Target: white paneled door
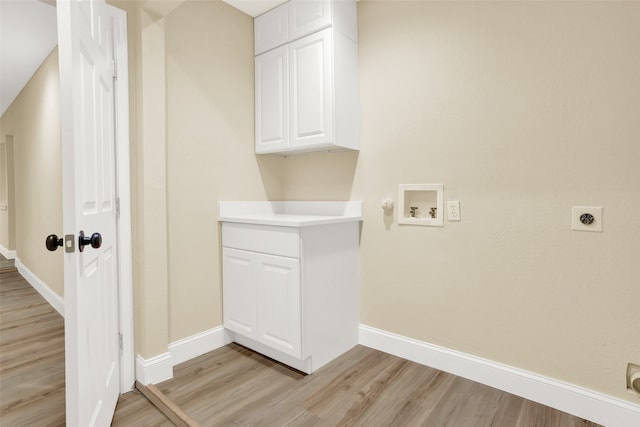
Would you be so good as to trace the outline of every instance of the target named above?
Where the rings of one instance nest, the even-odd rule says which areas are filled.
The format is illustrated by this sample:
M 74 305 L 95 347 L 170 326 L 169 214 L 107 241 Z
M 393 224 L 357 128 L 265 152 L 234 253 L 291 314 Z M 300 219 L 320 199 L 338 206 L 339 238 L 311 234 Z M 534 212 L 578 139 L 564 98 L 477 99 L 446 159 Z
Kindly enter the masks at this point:
M 66 408 L 67 426 L 110 426 L 120 390 L 120 356 L 118 310 L 118 264 L 114 89 L 114 41 L 113 32 L 116 10 L 102 1 L 76 0 L 59 0 L 57 4 L 59 41 L 61 120 L 63 160 L 63 213 L 66 238 L 74 243 L 65 245 L 64 268 L 66 387 Z

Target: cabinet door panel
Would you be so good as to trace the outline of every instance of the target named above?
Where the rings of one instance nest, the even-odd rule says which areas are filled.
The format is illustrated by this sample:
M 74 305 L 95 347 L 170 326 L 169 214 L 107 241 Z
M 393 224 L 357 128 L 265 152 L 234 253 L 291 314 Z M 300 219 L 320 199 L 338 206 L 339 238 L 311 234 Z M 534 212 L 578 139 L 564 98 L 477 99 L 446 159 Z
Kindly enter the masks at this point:
M 289 147 L 289 54 L 287 45 L 255 57 L 255 100 L 256 132 L 256 153 L 262 153 L 281 151 Z
M 329 144 L 333 142 L 333 88 L 332 65 L 332 38 L 331 29 L 327 29 L 315 34 L 311 35 L 290 44 L 291 114 L 291 122 L 292 132 L 290 144 L 293 147 L 299 147 Z
M 332 21 L 331 16 L 331 2 L 327 0 L 312 1 L 306 0 L 293 0 L 290 2 L 289 17 L 289 40 L 294 41 L 302 37 L 326 28 L 330 26 Z
M 255 253 L 227 248 L 223 248 L 223 315 L 225 328 L 237 333 L 253 339 L 257 339 L 256 316 L 256 302 Z
M 255 55 L 258 55 L 266 51 L 284 44 L 289 41 L 288 31 L 289 19 L 288 11 L 290 6 L 286 3 L 273 9 L 254 19 L 254 47 Z
M 297 358 L 301 358 L 301 303 L 300 280 L 300 260 L 260 254 L 257 266 L 258 273 L 257 308 L 258 341 L 273 348 Z

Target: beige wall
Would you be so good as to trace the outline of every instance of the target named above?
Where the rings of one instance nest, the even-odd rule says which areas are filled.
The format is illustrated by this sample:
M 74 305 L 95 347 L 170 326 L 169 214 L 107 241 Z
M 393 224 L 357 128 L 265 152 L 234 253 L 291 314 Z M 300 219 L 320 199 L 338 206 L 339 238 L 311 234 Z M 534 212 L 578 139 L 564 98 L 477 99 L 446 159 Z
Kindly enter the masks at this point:
M 59 295 L 63 294 L 63 274 L 62 251 L 52 253 L 47 251 L 44 244 L 46 236 L 53 233 L 60 235 L 62 231 L 61 146 L 60 137 L 58 56 L 56 47 L 0 119 L 0 134 L 5 141 L 7 135 L 13 136 L 13 150 L 15 218 L 14 219 L 15 247 L 16 255 L 25 266 Z
M 173 11 L 166 19 L 167 141 L 168 232 L 169 246 L 170 341 L 174 341 L 222 324 L 221 281 L 217 200 L 278 200 L 282 198 L 281 159 L 273 157 L 256 157 L 254 153 L 254 126 L 253 19 L 222 2 L 188 1 Z
M 366 203 L 361 252 L 362 323 L 527 370 L 636 402 L 625 390 L 626 362 L 640 363 L 640 285 L 640 223 L 635 218 L 640 209 L 640 59 L 637 43 L 640 38 L 640 2 L 442 2 L 362 1 L 358 4 L 360 92 L 362 123 L 361 153 L 334 153 L 286 159 L 285 199 L 360 199 Z M 460 200 L 462 221 L 439 228 L 398 225 L 395 218 L 384 217 L 380 204 L 384 197 L 396 198 L 399 183 L 444 183 L 446 200 Z M 571 205 L 604 206 L 604 231 L 600 233 L 570 232 Z
M 134 260 L 134 289 L 136 352 L 146 358 L 165 353 L 169 343 L 215 327 L 222 324 L 220 255 L 216 204 L 218 200 L 252 200 L 281 199 L 283 195 L 282 169 L 283 159 L 274 157 L 257 159 L 253 152 L 253 19 L 222 2 L 182 1 L 146 2 L 110 1 L 128 12 L 131 120 L 132 197 Z

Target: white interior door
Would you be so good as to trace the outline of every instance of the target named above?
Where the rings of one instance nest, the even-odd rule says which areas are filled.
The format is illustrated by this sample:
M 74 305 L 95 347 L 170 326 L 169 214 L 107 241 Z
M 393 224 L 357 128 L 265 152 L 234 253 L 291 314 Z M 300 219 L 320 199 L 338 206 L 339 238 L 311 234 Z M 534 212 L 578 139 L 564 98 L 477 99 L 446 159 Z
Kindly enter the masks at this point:
M 116 224 L 114 88 L 112 16 L 111 7 L 99 0 L 57 1 L 60 72 L 61 121 L 63 160 L 63 209 L 65 240 L 73 240 L 75 249 L 65 244 L 64 271 L 66 378 L 66 406 L 67 426 L 109 426 L 111 421 L 120 390 L 118 307 L 117 229 Z M 94 233 L 100 233 L 102 241 L 100 247 L 85 246 L 82 252 L 78 235 L 82 231 L 89 237 Z M 98 246 L 97 238 L 92 246 Z

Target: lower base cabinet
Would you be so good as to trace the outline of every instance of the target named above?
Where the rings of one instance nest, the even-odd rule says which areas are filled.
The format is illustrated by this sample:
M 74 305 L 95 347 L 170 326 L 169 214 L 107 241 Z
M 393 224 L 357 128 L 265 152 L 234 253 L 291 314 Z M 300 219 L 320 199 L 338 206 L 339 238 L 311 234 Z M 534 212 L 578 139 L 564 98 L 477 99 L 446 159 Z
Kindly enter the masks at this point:
M 227 328 L 294 357 L 301 358 L 300 267 L 300 260 L 286 257 L 276 256 L 229 248 L 223 248 L 224 266 L 224 302 L 225 324 Z
M 235 223 L 222 223 L 223 308 L 225 328 L 232 333 L 234 341 L 306 373 L 311 373 L 351 348 L 358 343 L 359 308 L 359 222 L 351 222 L 303 227 L 285 227 Z

